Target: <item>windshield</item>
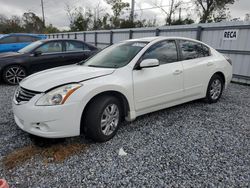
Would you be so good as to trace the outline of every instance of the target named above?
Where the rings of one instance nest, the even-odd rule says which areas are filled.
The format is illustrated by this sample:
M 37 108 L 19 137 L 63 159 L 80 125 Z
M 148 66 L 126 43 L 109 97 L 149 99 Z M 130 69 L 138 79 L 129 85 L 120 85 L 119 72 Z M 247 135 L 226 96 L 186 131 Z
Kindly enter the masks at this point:
M 39 46 L 44 42 L 41 41 L 38 41 L 34 42 L 27 46 L 18 51 L 20 53 L 29 53 L 30 52 Z
M 112 68 L 119 68 L 124 66 L 128 64 L 135 56 L 138 52 L 148 44 L 148 42 L 134 41 L 130 41 L 128 42 L 124 42 L 113 45 L 103 50 L 88 60 L 82 65 L 87 66 L 93 67 Z

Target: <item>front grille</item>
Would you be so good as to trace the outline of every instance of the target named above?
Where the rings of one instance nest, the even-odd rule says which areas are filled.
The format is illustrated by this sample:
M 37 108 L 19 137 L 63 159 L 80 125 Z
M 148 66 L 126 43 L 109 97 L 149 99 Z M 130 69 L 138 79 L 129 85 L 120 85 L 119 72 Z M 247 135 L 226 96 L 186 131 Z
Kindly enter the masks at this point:
M 27 102 L 37 94 L 40 94 L 40 92 L 28 90 L 24 88 L 20 87 L 19 87 L 16 92 L 15 99 L 16 97 L 16 100 L 18 103 L 23 102 Z

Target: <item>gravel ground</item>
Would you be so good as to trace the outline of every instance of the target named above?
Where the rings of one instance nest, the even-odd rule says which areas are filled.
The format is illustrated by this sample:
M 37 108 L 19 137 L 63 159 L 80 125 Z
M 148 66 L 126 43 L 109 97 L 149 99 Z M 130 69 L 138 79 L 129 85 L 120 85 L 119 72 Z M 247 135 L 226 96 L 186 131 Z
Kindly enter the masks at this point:
M 106 143 L 100 144 L 92 143 L 82 137 L 67 139 L 59 142 L 78 142 L 88 145 L 87 149 L 71 156 L 62 162 L 51 163 L 45 164 L 40 156 L 35 156 L 13 169 L 7 170 L 1 161 L 0 163 L 0 177 L 7 179 L 10 185 L 14 187 L 250 187 L 250 87 L 235 84 L 231 84 L 218 103 L 209 105 L 201 101 L 196 101 L 140 117 L 134 122 L 123 125 L 115 138 Z M 15 87 L 0 85 L 0 160 L 9 153 L 28 145 L 32 144 L 30 137 L 25 133 L 18 129 L 13 120 L 11 109 L 11 100 Z M 127 152 L 127 156 L 119 156 L 118 152 L 121 147 Z

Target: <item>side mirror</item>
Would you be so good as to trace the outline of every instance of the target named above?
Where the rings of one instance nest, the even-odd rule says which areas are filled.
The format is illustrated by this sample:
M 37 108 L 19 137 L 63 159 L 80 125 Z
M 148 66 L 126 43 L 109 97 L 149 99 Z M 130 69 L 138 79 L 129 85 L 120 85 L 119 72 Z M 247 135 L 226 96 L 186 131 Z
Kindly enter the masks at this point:
M 42 52 L 40 51 L 36 51 L 32 54 L 34 54 L 34 56 L 37 56 L 35 57 L 42 55 Z
M 147 59 L 143 60 L 140 64 L 140 68 L 146 68 L 159 66 L 159 64 L 160 64 L 158 59 Z

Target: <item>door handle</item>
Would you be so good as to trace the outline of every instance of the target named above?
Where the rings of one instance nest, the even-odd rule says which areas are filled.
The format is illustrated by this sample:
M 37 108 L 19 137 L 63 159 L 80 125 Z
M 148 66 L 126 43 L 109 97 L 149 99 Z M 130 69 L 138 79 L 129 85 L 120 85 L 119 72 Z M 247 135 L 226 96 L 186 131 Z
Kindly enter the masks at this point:
M 209 62 L 208 61 L 207 66 L 211 66 L 215 63 L 212 62 Z
M 175 70 L 173 73 L 174 75 L 178 75 L 182 73 L 182 70 Z

